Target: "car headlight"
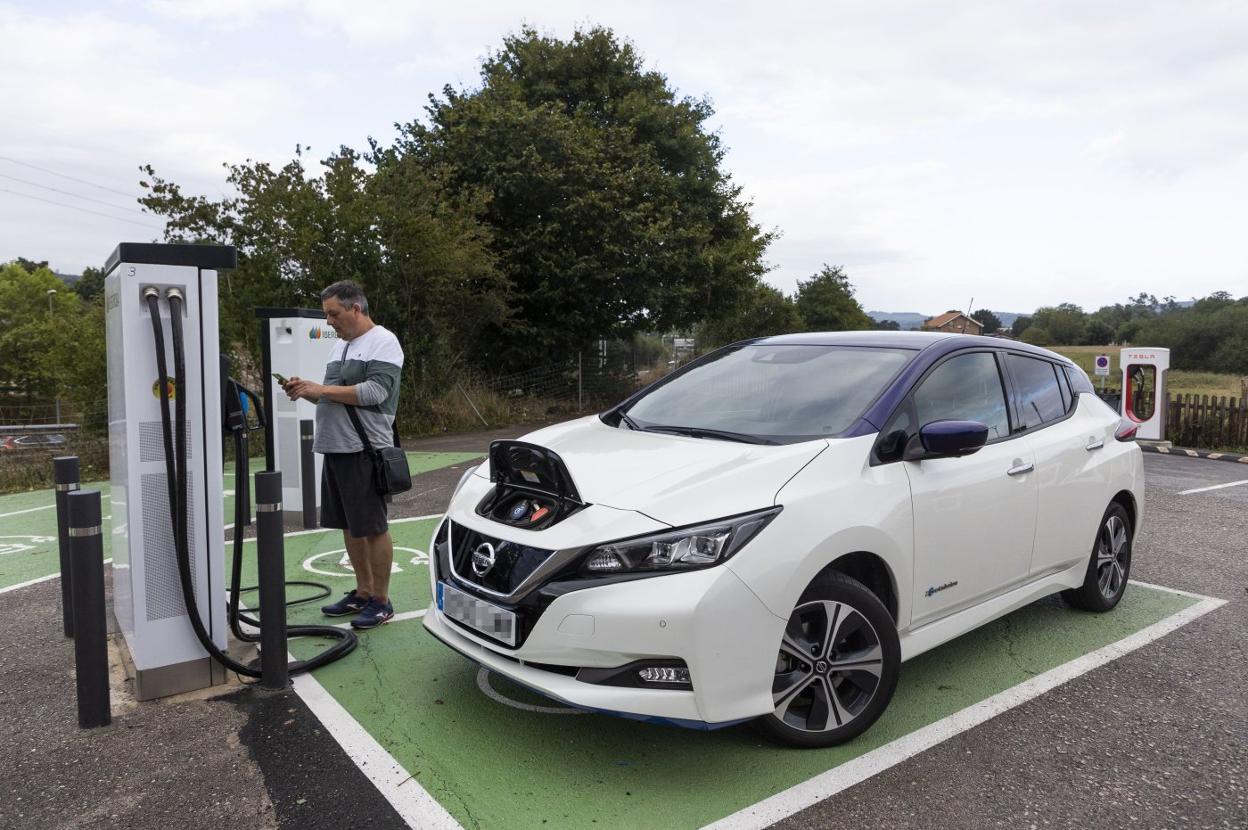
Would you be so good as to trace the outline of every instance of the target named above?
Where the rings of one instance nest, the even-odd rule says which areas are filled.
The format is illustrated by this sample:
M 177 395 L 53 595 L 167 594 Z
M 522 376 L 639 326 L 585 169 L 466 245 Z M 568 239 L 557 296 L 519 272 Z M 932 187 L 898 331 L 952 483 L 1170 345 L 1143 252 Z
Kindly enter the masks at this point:
M 582 561 L 581 572 L 591 575 L 607 575 L 619 573 L 691 570 L 716 565 L 728 559 L 747 543 L 780 513 L 782 508 L 778 506 L 716 521 L 604 544 L 589 551 Z

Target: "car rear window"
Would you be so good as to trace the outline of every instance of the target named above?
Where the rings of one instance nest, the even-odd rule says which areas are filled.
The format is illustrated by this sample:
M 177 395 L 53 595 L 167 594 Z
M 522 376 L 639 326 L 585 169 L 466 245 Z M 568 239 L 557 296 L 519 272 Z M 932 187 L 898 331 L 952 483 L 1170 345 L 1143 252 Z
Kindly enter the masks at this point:
M 1017 392 L 1021 429 L 1032 429 L 1063 417 L 1067 410 L 1058 381 L 1055 365 L 1047 361 L 1015 354 L 1007 354 L 1006 361 Z

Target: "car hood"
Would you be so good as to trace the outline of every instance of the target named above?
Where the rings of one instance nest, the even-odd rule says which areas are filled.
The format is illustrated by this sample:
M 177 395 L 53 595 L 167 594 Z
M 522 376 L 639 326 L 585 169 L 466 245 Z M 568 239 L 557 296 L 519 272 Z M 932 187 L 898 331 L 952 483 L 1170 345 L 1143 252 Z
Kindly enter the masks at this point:
M 615 428 L 604 424 L 596 415 L 533 432 L 520 440 L 554 450 L 563 461 L 584 502 L 640 512 L 673 527 L 713 519 L 772 505 L 779 490 L 793 476 L 828 446 L 824 439 L 778 446 L 749 444 Z

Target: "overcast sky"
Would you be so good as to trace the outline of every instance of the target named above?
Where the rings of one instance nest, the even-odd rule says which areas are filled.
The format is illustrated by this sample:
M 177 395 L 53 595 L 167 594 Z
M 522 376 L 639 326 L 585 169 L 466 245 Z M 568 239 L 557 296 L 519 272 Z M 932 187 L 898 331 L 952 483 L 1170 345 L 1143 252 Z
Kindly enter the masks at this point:
M 969 304 L 1014 312 L 1070 300 L 1090 309 L 1143 291 L 1185 299 L 1221 289 L 1248 296 L 1248 4 L 1241 2 L 776 2 L 474 2 L 438 3 L 395 0 L 110 0 L 6 4 L 0 0 L 0 262 L 22 255 L 68 273 L 101 264 L 116 242 L 158 239 L 160 220 L 133 212 L 140 163 L 194 191 L 218 197 L 225 187 L 222 162 L 289 159 L 296 144 L 311 145 L 315 158 L 342 144 L 362 148 L 367 137 L 393 138 L 393 123 L 419 117 L 428 92 L 477 84 L 480 59 L 525 23 L 566 38 L 577 25 L 603 24 L 631 42 L 680 94 L 710 98 L 728 154 L 725 165 L 753 202 L 756 221 L 783 234 L 770 250 L 768 281 L 787 292 L 826 263 L 844 265 L 865 308 L 932 313 Z

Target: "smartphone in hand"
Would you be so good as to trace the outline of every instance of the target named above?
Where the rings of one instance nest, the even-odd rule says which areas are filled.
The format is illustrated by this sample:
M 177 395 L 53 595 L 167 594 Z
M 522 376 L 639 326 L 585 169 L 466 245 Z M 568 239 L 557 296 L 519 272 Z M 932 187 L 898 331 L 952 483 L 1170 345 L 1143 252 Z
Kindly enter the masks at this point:
M 279 373 L 274 372 L 272 375 L 283 389 L 289 382 L 288 379 Z

